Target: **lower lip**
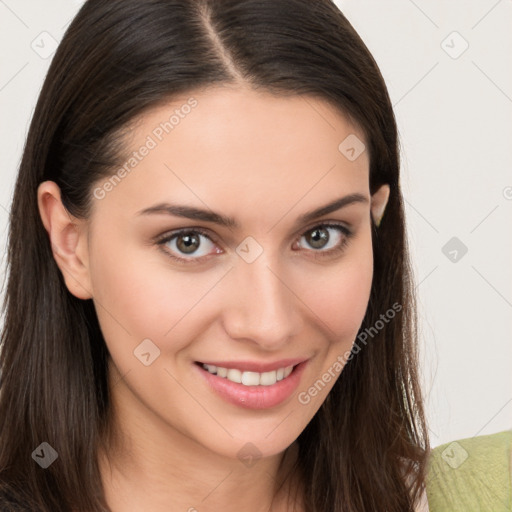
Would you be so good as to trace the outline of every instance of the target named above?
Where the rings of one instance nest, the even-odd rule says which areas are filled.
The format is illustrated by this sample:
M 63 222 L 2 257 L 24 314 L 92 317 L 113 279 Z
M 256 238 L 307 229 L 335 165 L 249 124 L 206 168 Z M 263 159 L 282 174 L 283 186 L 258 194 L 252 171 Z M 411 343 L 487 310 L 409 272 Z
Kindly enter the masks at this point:
M 220 377 L 205 370 L 201 364 L 194 364 L 209 386 L 224 399 L 229 402 L 238 406 L 251 409 L 265 409 L 277 406 L 289 398 L 298 387 L 302 373 L 307 363 L 307 360 L 295 366 L 291 374 L 287 377 L 270 386 L 248 386 L 230 381 L 226 378 Z

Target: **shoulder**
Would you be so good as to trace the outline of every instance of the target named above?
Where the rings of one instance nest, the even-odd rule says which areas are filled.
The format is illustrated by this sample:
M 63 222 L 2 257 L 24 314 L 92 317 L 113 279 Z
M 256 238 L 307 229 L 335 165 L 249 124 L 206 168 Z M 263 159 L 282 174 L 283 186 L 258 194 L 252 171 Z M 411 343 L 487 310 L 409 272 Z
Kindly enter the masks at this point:
M 427 493 L 429 506 L 431 512 L 479 510 L 512 510 L 512 429 L 494 434 L 457 440 L 439 446 L 433 449 L 430 454 L 427 482 Z

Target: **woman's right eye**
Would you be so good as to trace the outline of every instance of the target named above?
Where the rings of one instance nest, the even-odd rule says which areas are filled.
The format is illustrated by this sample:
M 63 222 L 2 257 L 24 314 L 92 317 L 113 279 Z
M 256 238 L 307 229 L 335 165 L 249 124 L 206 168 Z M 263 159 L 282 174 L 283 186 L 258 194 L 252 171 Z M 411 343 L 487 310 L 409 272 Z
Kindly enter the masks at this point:
M 184 263 L 195 263 L 205 258 L 210 254 L 218 254 L 224 252 L 218 249 L 207 233 L 194 227 L 194 229 L 189 229 L 181 230 L 164 235 L 157 240 L 157 244 L 164 247 L 165 252 L 172 258 Z M 191 257 L 186 257 L 186 255 L 191 255 Z

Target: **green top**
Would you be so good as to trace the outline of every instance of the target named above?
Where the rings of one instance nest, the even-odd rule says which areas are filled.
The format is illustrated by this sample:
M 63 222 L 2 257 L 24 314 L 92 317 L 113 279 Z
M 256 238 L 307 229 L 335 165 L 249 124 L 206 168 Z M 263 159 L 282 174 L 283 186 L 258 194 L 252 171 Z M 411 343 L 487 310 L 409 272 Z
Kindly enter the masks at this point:
M 498 433 L 459 440 L 444 444 L 433 449 L 431 453 L 429 472 L 427 479 L 427 492 L 429 512 L 472 512 L 487 511 L 491 512 L 512 511 L 512 429 Z

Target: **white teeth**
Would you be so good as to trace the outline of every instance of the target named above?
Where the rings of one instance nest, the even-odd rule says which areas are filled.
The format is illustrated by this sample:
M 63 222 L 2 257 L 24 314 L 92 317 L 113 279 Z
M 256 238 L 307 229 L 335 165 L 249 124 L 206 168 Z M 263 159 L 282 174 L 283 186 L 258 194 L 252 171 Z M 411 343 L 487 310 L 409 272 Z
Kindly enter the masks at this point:
M 242 373 L 240 370 L 234 369 L 228 369 L 227 372 L 227 376 L 226 378 L 231 381 L 237 383 L 242 383 Z
M 265 372 L 260 375 L 259 380 L 259 384 L 262 385 L 271 385 L 276 383 L 277 382 L 276 371 L 272 371 L 268 372 Z
M 256 386 L 260 384 L 260 374 L 256 372 L 246 371 L 245 370 L 242 374 L 242 378 L 241 383 L 247 386 Z
M 228 370 L 226 368 L 218 367 L 217 370 L 217 374 L 219 377 L 223 377 L 226 378 L 228 373 Z
M 202 364 L 204 369 L 211 373 L 236 383 L 240 383 L 247 386 L 258 386 L 256 385 L 269 386 L 274 384 L 277 382 L 282 380 L 290 375 L 294 366 L 290 366 L 267 372 L 262 373 L 249 371 L 243 371 L 236 369 L 230 369 L 214 366 L 216 365 Z

